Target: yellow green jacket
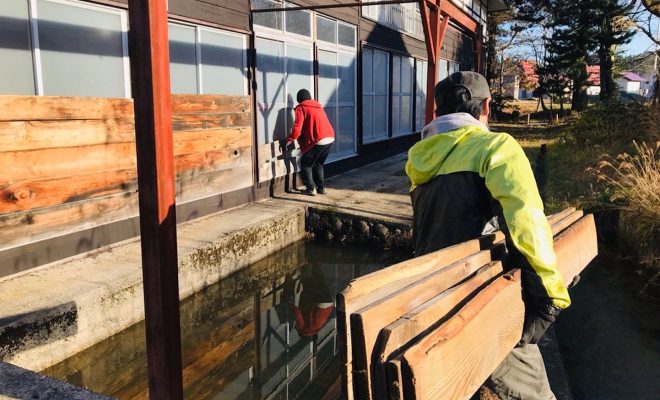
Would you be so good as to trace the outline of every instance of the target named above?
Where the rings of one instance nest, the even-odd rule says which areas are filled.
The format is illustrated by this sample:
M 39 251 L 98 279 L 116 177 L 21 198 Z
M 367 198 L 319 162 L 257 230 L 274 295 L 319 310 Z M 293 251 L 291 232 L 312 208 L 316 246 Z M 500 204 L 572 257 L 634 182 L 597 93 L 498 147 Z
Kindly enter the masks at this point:
M 529 161 L 518 143 L 508 134 L 491 132 L 481 125 L 473 124 L 432 136 L 422 140 L 411 148 L 405 170 L 411 181 L 411 194 L 414 209 L 413 228 L 418 255 L 480 235 L 484 225 L 495 213 L 494 209 L 500 207 L 506 224 L 503 229 L 507 235 L 507 241 L 514 246 L 527 261 L 528 280 L 523 273 L 523 286 L 528 281 L 528 291 L 535 292 L 537 299 L 545 299 L 561 309 L 570 306 L 570 299 L 562 277 L 557 268 L 552 235 Z

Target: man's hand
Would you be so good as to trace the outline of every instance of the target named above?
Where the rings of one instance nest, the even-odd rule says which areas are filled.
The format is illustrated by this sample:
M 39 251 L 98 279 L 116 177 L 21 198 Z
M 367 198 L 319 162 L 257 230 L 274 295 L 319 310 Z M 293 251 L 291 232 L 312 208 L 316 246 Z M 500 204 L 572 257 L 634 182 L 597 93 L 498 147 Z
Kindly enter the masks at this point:
M 541 339 L 551 324 L 555 321 L 561 310 L 553 305 L 547 305 L 541 308 L 534 308 L 526 309 L 522 337 L 517 346 L 520 347 L 530 344 L 537 344 Z

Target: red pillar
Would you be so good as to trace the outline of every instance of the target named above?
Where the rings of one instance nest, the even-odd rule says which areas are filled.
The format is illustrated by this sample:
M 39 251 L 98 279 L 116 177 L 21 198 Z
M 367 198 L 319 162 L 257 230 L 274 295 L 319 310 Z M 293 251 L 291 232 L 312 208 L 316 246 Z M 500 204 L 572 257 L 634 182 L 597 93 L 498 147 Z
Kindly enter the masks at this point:
M 146 338 L 149 385 L 149 396 L 153 399 L 183 399 L 178 279 L 173 148 L 169 64 L 169 50 L 166 0 L 129 0 L 129 46 L 134 104 L 142 258 L 144 289 Z
M 434 118 L 435 107 L 434 98 L 434 92 L 435 86 L 438 80 L 438 72 L 437 63 L 440 56 L 445 33 L 448 25 L 449 19 L 448 15 L 444 15 L 440 21 L 440 7 L 439 0 L 435 3 L 430 4 L 423 0 L 420 3 L 421 16 L 424 29 L 428 58 L 427 83 L 426 109 L 425 112 L 425 122 L 428 123 Z

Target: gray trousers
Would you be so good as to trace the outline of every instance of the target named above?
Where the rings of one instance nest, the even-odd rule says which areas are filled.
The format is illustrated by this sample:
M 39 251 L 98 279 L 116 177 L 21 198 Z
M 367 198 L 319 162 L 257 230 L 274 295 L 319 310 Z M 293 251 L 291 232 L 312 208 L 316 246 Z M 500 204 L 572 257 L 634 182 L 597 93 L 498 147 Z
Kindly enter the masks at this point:
M 557 400 L 551 390 L 543 360 L 538 345 L 534 344 L 530 344 L 522 347 L 517 347 L 513 349 L 496 369 L 486 382 L 485 386 L 497 395 L 503 400 Z

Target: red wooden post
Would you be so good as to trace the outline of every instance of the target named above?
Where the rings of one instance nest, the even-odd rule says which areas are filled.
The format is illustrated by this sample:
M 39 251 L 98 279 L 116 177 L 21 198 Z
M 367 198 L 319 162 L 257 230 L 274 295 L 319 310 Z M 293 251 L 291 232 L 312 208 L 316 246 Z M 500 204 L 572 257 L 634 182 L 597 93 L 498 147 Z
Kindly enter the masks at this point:
M 144 288 L 146 338 L 148 363 L 149 393 L 151 399 L 183 399 L 178 280 L 173 151 L 169 65 L 168 25 L 166 0 L 129 0 L 129 18 L 130 22 L 129 43 L 135 119 L 141 240 Z
M 425 36 L 425 40 L 427 47 L 428 58 L 427 81 L 427 93 L 426 100 L 425 121 L 427 124 L 432 121 L 435 115 L 434 91 L 436 83 L 438 82 L 438 59 L 441 54 L 442 45 L 449 20 L 448 15 L 443 15 L 442 21 L 440 21 L 440 0 L 433 3 L 426 1 L 420 1 L 420 7 Z

